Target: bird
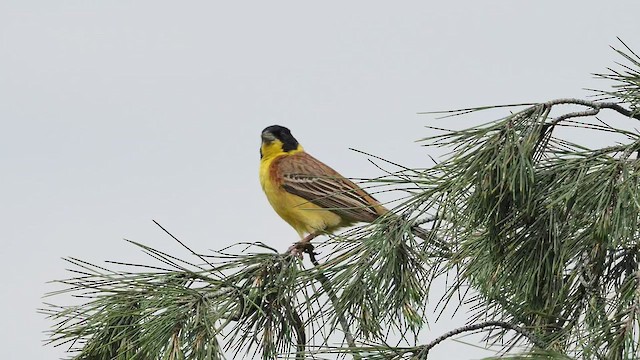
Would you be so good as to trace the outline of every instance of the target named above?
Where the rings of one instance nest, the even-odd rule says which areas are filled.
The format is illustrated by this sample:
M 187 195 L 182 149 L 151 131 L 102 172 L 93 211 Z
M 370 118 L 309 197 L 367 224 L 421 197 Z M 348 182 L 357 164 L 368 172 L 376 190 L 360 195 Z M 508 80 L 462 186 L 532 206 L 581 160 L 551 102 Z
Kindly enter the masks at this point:
M 265 127 L 261 134 L 259 179 L 263 190 L 269 202 L 277 214 L 297 231 L 301 239 L 287 251 L 301 257 L 303 251 L 308 251 L 309 247 L 313 250 L 310 241 L 319 235 L 326 233 L 332 233 L 341 228 L 363 222 L 370 223 L 390 212 L 380 202 L 356 184 L 305 151 L 288 128 L 278 125 Z

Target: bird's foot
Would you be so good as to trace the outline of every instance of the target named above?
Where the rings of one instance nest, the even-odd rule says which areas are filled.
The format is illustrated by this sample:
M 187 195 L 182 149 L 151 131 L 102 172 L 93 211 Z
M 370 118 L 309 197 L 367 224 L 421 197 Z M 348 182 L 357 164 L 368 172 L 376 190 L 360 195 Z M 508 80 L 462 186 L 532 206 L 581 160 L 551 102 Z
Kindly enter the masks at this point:
M 309 241 L 303 241 L 305 240 L 294 243 L 292 246 L 291 245 L 287 251 L 287 253 L 292 255 L 298 258 L 298 259 L 302 259 L 303 257 L 303 253 L 313 253 L 314 247 Z

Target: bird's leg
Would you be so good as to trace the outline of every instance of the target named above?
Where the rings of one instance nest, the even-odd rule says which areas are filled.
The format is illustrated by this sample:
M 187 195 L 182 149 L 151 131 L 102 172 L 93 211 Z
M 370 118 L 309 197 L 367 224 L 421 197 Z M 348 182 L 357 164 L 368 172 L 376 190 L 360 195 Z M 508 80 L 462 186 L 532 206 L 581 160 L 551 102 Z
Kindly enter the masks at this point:
M 319 235 L 316 233 L 311 233 L 305 237 L 300 241 L 295 243 L 291 246 L 289 248 L 287 252 L 301 259 L 303 253 L 309 251 L 313 251 L 313 246 L 310 241 Z

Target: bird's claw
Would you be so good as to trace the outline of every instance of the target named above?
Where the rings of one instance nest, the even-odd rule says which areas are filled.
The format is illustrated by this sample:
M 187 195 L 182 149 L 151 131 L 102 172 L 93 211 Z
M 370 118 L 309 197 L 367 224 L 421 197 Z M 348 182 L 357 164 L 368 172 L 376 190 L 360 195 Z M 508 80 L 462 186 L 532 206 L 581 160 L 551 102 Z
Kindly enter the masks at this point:
M 314 250 L 314 246 L 309 242 L 300 241 L 295 243 L 291 246 L 288 248 L 287 253 L 298 258 L 299 259 L 303 259 L 303 253 L 307 253 L 312 254 Z

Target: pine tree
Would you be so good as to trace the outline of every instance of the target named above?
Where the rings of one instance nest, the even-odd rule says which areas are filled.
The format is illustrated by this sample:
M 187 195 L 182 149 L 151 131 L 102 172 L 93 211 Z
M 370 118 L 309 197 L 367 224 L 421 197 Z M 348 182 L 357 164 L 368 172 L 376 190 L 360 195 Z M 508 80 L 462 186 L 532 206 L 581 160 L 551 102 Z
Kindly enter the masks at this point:
M 640 57 L 622 43 L 626 49 L 615 51 L 625 59 L 620 69 L 596 76 L 613 82 L 612 91 L 597 91 L 595 100 L 560 99 L 539 103 L 484 107 L 447 112 L 445 116 L 473 115 L 485 109 L 511 110 L 503 118 L 462 130 L 433 129 L 441 133 L 421 140 L 425 146 L 444 147 L 451 151 L 443 160 L 424 170 L 400 167 L 364 184 L 371 189 L 392 189 L 406 194 L 394 211 L 402 216 L 388 216 L 375 223 L 330 236 L 325 242 L 317 244 L 324 254 L 320 260 L 312 250 L 306 254 L 313 266 L 261 243 L 243 244 L 206 255 L 191 251 L 194 259 L 184 260 L 132 241 L 156 261 L 154 265 L 114 263 L 115 270 L 72 258 L 74 277 L 59 281 L 63 289 L 49 295 L 69 294 L 80 296 L 85 301 L 75 306 L 50 305 L 44 311 L 55 323 L 50 333 L 50 343 L 68 345 L 74 359 L 217 359 L 228 353 L 247 354 L 247 358 L 327 358 L 345 356 L 357 359 L 426 359 L 430 350 L 447 338 L 470 331 L 483 331 L 487 346 L 499 346 L 506 356 L 524 358 L 627 359 L 640 358 L 640 134 L 633 128 L 640 117 Z M 426 310 L 430 282 L 440 277 L 448 277 L 446 295 L 439 300 L 439 310 L 470 302 L 473 310 L 466 326 L 453 330 L 427 343 L 416 341 L 433 313 Z M 616 136 L 617 142 L 598 148 L 567 140 L 572 134 L 586 132 Z M 428 242 L 412 236 L 411 228 L 418 225 L 428 229 L 432 237 Z M 391 329 L 407 346 L 388 346 Z

